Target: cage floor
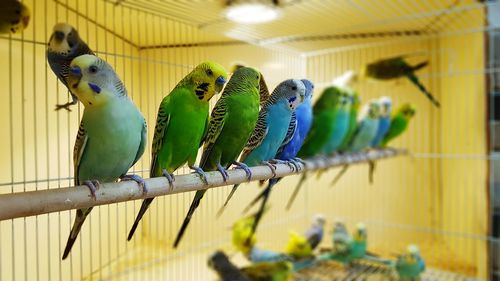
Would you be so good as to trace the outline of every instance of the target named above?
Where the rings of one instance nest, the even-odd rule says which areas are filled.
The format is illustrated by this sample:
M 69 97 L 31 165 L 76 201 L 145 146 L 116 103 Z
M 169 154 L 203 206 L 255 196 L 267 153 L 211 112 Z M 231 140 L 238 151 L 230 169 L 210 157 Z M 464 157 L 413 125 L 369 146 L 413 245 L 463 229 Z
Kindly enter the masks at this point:
M 399 280 L 396 274 L 391 268 L 369 261 L 364 261 L 355 263 L 350 266 L 346 266 L 340 263 L 332 261 L 324 261 L 312 267 L 304 269 L 294 274 L 294 281 L 308 281 L 353 280 L 365 280 L 369 281 L 390 280 Z M 419 280 L 426 281 L 449 281 L 475 281 L 476 279 L 466 276 L 450 272 L 436 270 L 434 269 L 426 269 Z

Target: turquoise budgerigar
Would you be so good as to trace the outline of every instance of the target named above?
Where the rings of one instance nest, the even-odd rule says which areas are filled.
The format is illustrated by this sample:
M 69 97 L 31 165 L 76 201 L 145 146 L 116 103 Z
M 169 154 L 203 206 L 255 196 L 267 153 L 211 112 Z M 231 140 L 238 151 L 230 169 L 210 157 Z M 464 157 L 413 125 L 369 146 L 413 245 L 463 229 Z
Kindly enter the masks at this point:
M 279 149 L 286 141 L 284 141 L 287 136 L 293 136 L 293 132 L 295 128 L 290 126 L 294 110 L 303 102 L 305 95 L 305 84 L 300 80 L 290 79 L 282 82 L 276 87 L 260 111 L 257 123 L 248 142 L 243 151 L 240 161 L 249 166 L 256 166 L 262 164 L 266 164 L 274 171 L 274 166 L 267 161 L 274 160 L 279 161 L 274 159 Z M 224 204 L 218 213 L 221 214 L 239 185 L 234 185 Z
M 226 181 L 228 177 L 226 169 L 235 164 L 246 171 L 249 181 L 251 178 L 251 173 L 247 166 L 236 161 L 239 155 L 248 141 L 252 132 L 256 125 L 259 113 L 259 92 L 261 75 L 257 70 L 247 67 L 241 67 L 232 76 L 224 90 L 223 94 L 216 104 L 213 110 L 208 128 L 208 133 L 206 138 L 200 163 L 200 167 L 207 171 L 213 171 L 218 170 Z M 199 205 L 206 191 L 207 190 L 200 190 L 195 193 L 194 198 L 174 243 L 174 247 L 178 246 L 190 221 L 192 216 Z
M 410 245 L 407 250 L 408 252 L 399 256 L 394 264 L 394 268 L 398 275 L 401 280 L 417 280 L 424 271 L 426 267 L 424 259 L 423 259 L 417 246 L 415 245 Z
M 70 65 L 70 73 L 68 77 L 68 84 L 85 107 L 75 143 L 73 157 L 74 161 L 75 185 L 86 185 L 90 188 L 93 198 L 100 182 L 115 182 L 118 178 L 135 180 L 146 190 L 144 182 L 140 177 L 126 175 L 127 171 L 139 160 L 145 149 L 147 137 L 147 131 L 145 119 L 128 96 L 124 85 L 108 63 L 92 55 L 83 55 L 74 59 Z M 67 257 L 87 216 L 91 213 L 92 208 L 77 210 L 77 214 L 63 254 L 63 260 Z
M 47 52 L 47 58 L 49 65 L 58 78 L 68 89 L 72 97 L 72 101 L 65 104 L 56 105 L 56 110 L 65 109 L 70 111 L 69 107 L 76 104 L 78 101 L 77 95 L 74 94 L 72 88 L 68 86 L 67 80 L 69 73 L 69 67 L 72 60 L 81 55 L 88 54 L 95 55 L 85 42 L 81 39 L 77 30 L 72 26 L 66 23 L 59 23 L 54 26 L 53 31 L 48 43 Z
M 367 233 L 365 225 L 361 223 L 357 223 L 356 230 L 353 236 L 349 235 L 345 226 L 343 223 L 337 222 L 334 227 L 333 234 L 333 246 L 329 253 L 324 254 L 319 257 L 320 260 L 335 260 L 346 264 L 350 264 L 354 261 L 364 258 L 366 254 L 367 250 Z
M 173 172 L 185 164 L 198 173 L 206 185 L 206 175 L 202 169 L 194 165 L 200 147 L 208 130 L 209 100 L 221 91 L 227 79 L 227 74 L 224 68 L 217 63 L 208 61 L 202 63 L 197 66 L 177 84 L 170 94 L 164 97 L 159 107 L 156 123 L 152 146 L 152 158 L 150 172 L 150 177 L 166 177 L 172 188 L 174 179 Z M 154 198 L 147 198 L 143 202 L 128 236 L 128 241 L 132 238 L 138 225 Z
M 331 155 L 337 151 L 348 131 L 349 125 L 349 120 L 352 101 L 351 94 L 352 96 L 352 90 L 346 88 L 344 89 L 339 89 L 340 93 L 339 101 L 337 106 L 335 109 L 335 114 L 333 130 L 326 145 L 323 147 L 322 152 L 325 156 Z
M 314 90 L 314 84 L 310 81 L 306 79 L 301 79 L 305 87 L 305 100 L 297 107 L 292 116 L 287 135 L 283 143 L 280 147 L 275 158 L 282 161 L 290 161 L 295 164 L 297 171 L 300 167 L 295 161 L 301 161 L 301 159 L 295 158 L 302 145 L 309 131 L 312 124 L 312 98 Z M 246 208 L 245 211 L 249 209 L 261 199 L 260 209 L 257 213 L 253 231 L 255 231 L 262 217 L 263 211 L 265 208 L 273 187 L 282 179 L 280 178 L 274 178 L 269 180 L 268 186 L 255 198 L 250 203 Z
M 423 62 L 413 66 L 407 63 L 405 59 L 408 56 L 395 56 L 397 57 L 386 58 L 375 61 L 364 66 L 361 71 L 361 76 L 364 76 L 379 80 L 390 80 L 405 77 L 413 83 L 432 103 L 435 107 L 440 107 L 440 104 L 434 96 L 428 91 L 415 74 L 416 71 L 424 67 L 428 64 L 428 61 Z
M 17 0 L 2 0 L 2 2 L 0 5 L 0 34 L 14 34 L 22 32 L 28 26 L 30 19 L 30 11 L 28 7 L 23 3 Z
M 371 147 L 371 144 L 377 133 L 379 124 L 379 119 L 381 110 L 379 102 L 376 100 L 372 100 L 363 108 L 360 119 L 357 126 L 347 150 L 349 152 L 355 152 L 353 153 L 361 152 Z M 335 184 L 340 178 L 348 169 L 349 165 L 344 165 L 331 184 Z

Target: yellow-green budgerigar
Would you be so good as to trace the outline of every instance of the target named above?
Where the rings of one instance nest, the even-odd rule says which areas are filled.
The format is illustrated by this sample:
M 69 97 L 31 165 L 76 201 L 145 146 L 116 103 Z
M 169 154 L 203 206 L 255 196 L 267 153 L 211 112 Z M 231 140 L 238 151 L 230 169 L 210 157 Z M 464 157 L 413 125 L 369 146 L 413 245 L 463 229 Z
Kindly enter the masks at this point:
M 177 84 L 170 94 L 163 99 L 159 107 L 152 146 L 152 158 L 150 170 L 150 177 L 158 177 L 163 176 L 167 178 L 172 188 L 174 180 L 173 172 L 187 163 L 189 167 L 199 174 L 202 180 L 207 183 L 206 176 L 202 169 L 195 165 L 198 151 L 208 131 L 209 100 L 222 90 L 227 78 L 227 73 L 221 65 L 211 61 L 202 63 L 197 66 Z M 144 200 L 128 236 L 128 241 L 132 238 L 138 224 L 149 207 L 154 198 L 149 198 Z
M 86 185 L 90 188 L 93 198 L 100 182 L 113 182 L 120 178 L 135 180 L 146 190 L 144 182 L 140 177 L 126 175 L 127 171 L 139 160 L 145 149 L 147 137 L 147 131 L 145 119 L 129 97 L 123 84 L 110 65 L 101 59 L 91 55 L 84 55 L 76 58 L 71 62 L 68 84 L 85 107 L 79 129 L 73 153 L 75 180 L 75 185 Z M 87 216 L 91 212 L 92 208 L 77 210 L 76 218 L 64 251 L 63 260 L 67 257 Z
M 311 257 L 313 254 L 311 246 L 306 236 L 305 236 L 291 230 L 289 239 L 285 248 L 285 254 L 286 254 L 296 259 L 300 259 L 307 258 Z
M 0 3 L 0 34 L 12 34 L 21 33 L 28 26 L 30 19 L 30 11 L 28 7 L 23 3 L 17 0 L 2 0 Z
M 403 133 L 407 128 L 410 120 L 412 119 L 416 112 L 415 106 L 411 104 L 404 104 L 394 113 L 391 119 L 390 126 L 388 131 L 380 143 L 380 147 L 386 147 L 388 143 Z
M 245 255 L 249 253 L 251 249 L 255 246 L 256 240 L 256 236 L 253 229 L 256 219 L 257 212 L 248 216 L 243 217 L 234 223 L 232 227 L 232 243 L 235 248 L 240 251 Z M 267 208 L 263 210 L 265 212 L 269 209 Z
M 251 173 L 247 165 L 237 162 L 237 158 L 243 149 L 249 138 L 257 122 L 259 111 L 259 85 L 261 76 L 257 70 L 247 67 L 242 67 L 233 74 L 221 97 L 217 102 L 212 112 L 202 156 L 200 162 L 200 167 L 205 170 L 210 171 L 218 170 L 226 181 L 228 177 L 226 170 L 233 164 L 245 170 L 250 181 Z M 206 191 L 207 190 L 198 190 L 195 195 L 174 243 L 174 247 L 178 246 L 184 234 L 195 211 L 198 207 Z

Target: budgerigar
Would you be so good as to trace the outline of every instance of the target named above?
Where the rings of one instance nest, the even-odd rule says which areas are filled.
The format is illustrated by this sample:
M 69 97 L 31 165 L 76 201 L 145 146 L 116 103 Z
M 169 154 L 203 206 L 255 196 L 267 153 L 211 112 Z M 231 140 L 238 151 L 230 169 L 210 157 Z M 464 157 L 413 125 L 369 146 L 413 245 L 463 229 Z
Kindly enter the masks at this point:
M 173 172 L 186 163 L 199 174 L 202 179 L 206 184 L 206 176 L 201 168 L 194 166 L 199 148 L 206 134 L 208 125 L 209 103 L 211 98 L 222 90 L 227 78 L 227 73 L 222 66 L 214 62 L 203 62 L 197 66 L 177 84 L 170 94 L 164 97 L 159 107 L 152 146 L 152 159 L 150 171 L 150 177 L 156 177 L 163 176 L 167 178 L 172 188 L 174 179 Z M 144 200 L 128 236 L 128 241 L 131 239 L 138 225 L 154 198 L 149 198 Z
M 302 146 L 297 155 L 299 158 L 309 158 L 320 154 L 330 138 L 334 129 L 334 123 L 336 112 L 340 99 L 341 94 L 337 87 L 329 87 L 324 90 L 319 98 L 313 106 L 313 117 L 312 126 L 306 137 Z M 287 204 L 287 209 L 290 209 L 303 183 L 307 177 L 305 172 L 300 179 L 291 196 Z
M 349 127 L 349 120 L 352 101 L 351 97 L 353 93 L 351 89 L 345 88 L 346 89 L 339 88 L 340 95 L 338 104 L 335 110 L 334 126 L 332 133 L 328 141 L 322 150 L 322 154 L 326 156 L 330 155 L 337 151 L 348 131 Z
M 310 245 L 312 250 L 316 249 L 316 248 L 321 242 L 323 238 L 324 234 L 324 225 L 326 220 L 325 219 L 324 215 L 320 214 L 316 214 L 313 219 L 313 222 L 310 228 L 306 231 L 305 236 Z
M 408 248 L 408 252 L 399 256 L 395 262 L 394 267 L 398 275 L 401 280 L 417 280 L 420 276 L 425 270 L 425 260 L 421 257 L 419 249 L 416 245 L 410 245 Z
M 357 120 L 359 111 L 361 104 L 361 100 L 357 92 L 352 92 L 351 95 L 351 105 L 349 117 L 349 122 L 348 129 L 344 138 L 341 144 L 338 148 L 339 152 L 344 152 L 348 149 L 357 128 Z
M 379 148 L 381 142 L 389 130 L 391 122 L 392 101 L 390 97 L 385 96 L 378 99 L 379 105 L 380 103 L 381 113 L 379 119 L 378 129 L 376 135 L 371 144 L 371 147 L 375 148 Z M 369 161 L 369 182 L 372 183 L 373 181 L 373 176 L 376 166 L 375 161 Z
M 405 60 L 405 56 L 399 56 L 395 57 L 387 58 L 375 61 L 364 66 L 361 72 L 361 76 L 366 76 L 374 79 L 381 80 L 390 80 L 405 77 L 411 81 L 432 103 L 435 107 L 440 107 L 439 103 L 433 95 L 428 91 L 415 74 L 416 71 L 424 67 L 428 64 L 428 61 L 423 62 L 413 66 L 408 64 Z
M 291 230 L 290 236 L 285 248 L 285 254 L 289 255 L 295 259 L 300 259 L 309 258 L 313 256 L 313 252 L 310 244 L 306 236 L 305 236 Z
M 305 97 L 304 102 L 297 107 L 289 125 L 289 130 L 283 144 L 281 145 L 275 158 L 284 161 L 290 161 L 294 162 L 295 158 L 303 143 L 309 131 L 312 124 L 312 99 L 314 88 L 314 84 L 310 81 L 306 79 L 301 79 L 305 87 Z M 262 217 L 262 214 L 271 193 L 272 189 L 281 179 L 281 178 L 276 179 L 274 178 L 269 180 L 268 186 L 253 200 L 246 209 L 248 209 L 261 200 L 261 205 L 256 217 L 256 221 L 254 225 L 253 231 L 255 231 Z M 300 166 L 296 165 L 297 170 Z
M 333 240 L 333 246 L 332 250 L 328 253 L 320 256 L 320 260 L 326 259 L 333 260 L 348 264 L 352 263 L 353 261 L 361 259 L 365 257 L 367 248 L 367 233 L 365 225 L 361 223 L 357 224 L 356 230 L 353 236 L 349 235 L 345 227 L 342 223 L 336 223 L 334 227 Z
M 140 177 L 126 175 L 127 171 L 139 160 L 145 149 L 147 137 L 147 131 L 145 119 L 128 96 L 124 85 L 108 63 L 92 55 L 83 55 L 76 58 L 71 62 L 68 79 L 68 84 L 81 101 L 85 107 L 79 129 L 73 153 L 75 178 L 75 185 L 87 185 L 95 198 L 95 192 L 100 182 L 113 182 L 119 178 L 136 180 L 146 191 L 145 183 Z M 86 218 L 93 208 L 77 210 L 75 222 L 68 239 L 62 259 L 66 259 Z
M 269 262 L 260 262 L 238 269 L 229 259 L 226 254 L 221 251 L 218 251 L 209 258 L 208 265 L 211 268 L 218 274 L 220 281 L 289 281 L 292 279 L 293 269 L 293 264 L 287 261 Z
M 208 171 L 213 171 L 218 170 L 226 181 L 228 177 L 226 169 L 234 163 L 245 170 L 249 179 L 251 178 L 251 173 L 247 166 L 241 163 L 235 161 L 241 152 L 248 140 L 257 122 L 259 110 L 259 85 L 261 76 L 257 70 L 247 67 L 243 67 L 238 69 L 232 76 L 224 90 L 222 95 L 212 112 L 207 135 L 200 163 L 201 168 Z M 174 243 L 174 247 L 177 247 L 184 233 L 187 228 L 192 216 L 199 205 L 206 191 L 207 190 L 199 190 L 196 193 Z
M 372 100 L 363 108 L 360 119 L 357 126 L 356 130 L 353 135 L 351 141 L 347 150 L 349 152 L 360 152 L 370 148 L 371 144 L 377 133 L 381 108 L 377 100 Z M 349 165 L 344 165 L 331 184 L 335 184 L 340 178 L 348 169 Z
M 290 131 L 290 125 L 294 110 L 303 102 L 305 95 L 305 86 L 302 81 L 294 79 L 290 79 L 282 82 L 276 87 L 271 95 L 259 112 L 259 117 L 255 128 L 248 142 L 243 151 L 240 161 L 249 166 L 254 166 L 262 164 L 266 164 L 274 171 L 274 166 L 267 161 L 273 160 L 284 141 L 287 136 L 294 136 Z M 220 209 L 219 214 L 221 214 L 239 185 L 234 185 L 222 208 Z
M 67 87 L 72 97 L 72 101 L 65 104 L 56 105 L 56 110 L 65 109 L 69 111 L 69 107 L 76 104 L 78 101 L 77 95 L 73 93 L 73 89 L 69 86 L 67 80 L 69 73 L 69 67 L 72 60 L 81 55 L 87 54 L 94 55 L 92 51 L 80 37 L 78 31 L 72 26 L 66 23 L 59 23 L 54 26 L 52 35 L 50 37 L 47 49 L 47 56 L 48 62 L 52 70 L 60 81 Z
M 380 147 L 386 147 L 389 142 L 400 135 L 406 130 L 410 120 L 412 119 L 416 112 L 415 107 L 411 104 L 404 104 L 394 113 L 391 119 L 391 123 L 390 127 L 388 131 L 380 143 Z
M 30 11 L 28 7 L 23 3 L 17 0 L 2 0 L 0 4 L 0 34 L 14 34 L 19 33 L 26 29 L 29 23 L 30 19 Z

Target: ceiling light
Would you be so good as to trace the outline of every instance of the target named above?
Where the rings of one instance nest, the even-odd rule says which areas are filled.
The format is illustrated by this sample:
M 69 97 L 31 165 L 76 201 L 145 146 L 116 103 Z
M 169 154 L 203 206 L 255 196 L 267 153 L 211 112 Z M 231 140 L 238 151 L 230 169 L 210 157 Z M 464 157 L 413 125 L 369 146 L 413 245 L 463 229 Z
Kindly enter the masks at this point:
M 230 20 L 238 23 L 247 24 L 255 24 L 269 22 L 274 20 L 278 18 L 280 14 L 277 6 L 274 1 L 233 1 L 236 3 L 232 3 L 225 9 L 225 16 Z

